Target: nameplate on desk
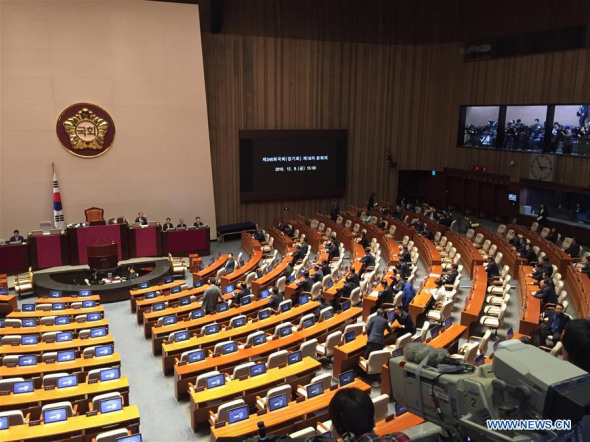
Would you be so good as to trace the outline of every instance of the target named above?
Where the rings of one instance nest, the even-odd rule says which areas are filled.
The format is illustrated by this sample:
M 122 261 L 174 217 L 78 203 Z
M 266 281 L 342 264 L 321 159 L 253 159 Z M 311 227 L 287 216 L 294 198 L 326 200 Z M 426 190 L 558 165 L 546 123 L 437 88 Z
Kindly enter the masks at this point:
M 242 375 L 244 376 L 240 376 L 239 379 L 241 381 L 248 379 L 250 377 L 247 375 Z
M 247 349 L 252 347 L 252 345 L 250 344 L 246 344 L 244 347 L 244 349 Z
M 182 366 L 187 365 L 187 361 L 179 361 L 177 364 L 177 366 Z
M 78 336 L 80 337 L 78 338 L 82 340 L 89 339 L 90 336 L 86 335 L 87 336 Z
M 260 409 L 257 413 L 257 416 L 259 416 L 263 415 L 267 413 L 267 410 L 265 409 L 261 410 Z
M 222 422 L 218 422 L 215 424 L 215 428 L 220 428 L 225 426 L 226 424 L 226 422 L 224 421 L 220 421 Z
M 94 355 L 84 355 L 84 359 L 90 359 L 94 357 Z
M 392 421 L 395 417 L 395 415 L 389 415 L 391 416 L 387 416 L 385 419 L 386 422 L 388 422 Z
M 297 403 L 302 402 L 306 399 L 305 397 L 301 396 L 302 397 L 298 397 L 296 400 Z
M 57 387 L 54 385 L 48 385 L 50 386 L 45 386 L 44 389 L 45 390 L 47 391 L 55 389 Z
M 52 364 L 56 362 L 56 360 L 54 359 L 49 359 L 45 361 L 43 361 L 47 364 Z
M 0 391 L 0 396 L 6 396 L 12 393 L 11 392 L 10 390 L 6 391 Z
M 98 414 L 98 411 L 96 410 L 91 410 L 86 413 L 86 417 L 89 417 L 94 416 Z
M 339 388 L 340 387 L 336 384 L 337 385 L 332 385 L 330 388 L 331 392 L 333 390 L 335 390 Z
M 20 342 L 13 342 L 9 345 L 13 347 L 20 346 Z
M 279 369 L 284 368 L 288 365 L 285 363 L 281 364 L 278 366 Z
M 9 363 L 11 364 L 7 364 L 6 367 L 9 368 L 13 368 L 17 366 L 17 364 L 15 363 Z
M 87 384 L 91 384 L 98 383 L 98 379 L 88 379 Z
M 56 342 L 55 341 L 54 339 L 50 339 L 50 340 L 43 341 L 48 344 L 52 344 Z
M 201 387 L 197 387 L 195 391 L 198 392 L 204 391 L 205 389 L 205 387 L 203 386 L 199 386 Z

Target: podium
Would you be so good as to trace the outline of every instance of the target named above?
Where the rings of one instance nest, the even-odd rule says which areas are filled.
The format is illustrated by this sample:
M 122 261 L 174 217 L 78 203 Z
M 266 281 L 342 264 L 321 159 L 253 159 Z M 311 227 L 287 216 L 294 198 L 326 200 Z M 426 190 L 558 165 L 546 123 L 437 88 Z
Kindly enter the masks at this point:
M 115 242 L 111 244 L 91 246 L 87 246 L 88 265 L 92 269 L 103 270 L 117 267 L 118 261 L 118 246 Z

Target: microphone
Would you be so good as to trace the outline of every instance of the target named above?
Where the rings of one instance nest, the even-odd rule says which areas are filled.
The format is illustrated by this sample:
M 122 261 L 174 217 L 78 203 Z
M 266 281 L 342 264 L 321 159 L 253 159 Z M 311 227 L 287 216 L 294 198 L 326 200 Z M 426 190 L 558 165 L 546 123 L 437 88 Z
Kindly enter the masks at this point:
M 260 441 L 264 441 L 267 440 L 267 436 L 266 429 L 265 425 L 263 421 L 259 421 L 257 425 L 258 425 L 259 439 Z
M 452 371 L 456 371 L 456 368 L 464 366 L 461 361 L 451 358 L 449 352 L 443 348 L 435 348 L 422 343 L 409 343 L 404 349 L 404 355 L 407 361 L 417 364 L 420 364 L 427 356 L 428 358 L 427 365 L 431 367 L 436 368 L 440 366 L 440 369 L 445 371 L 450 368 L 445 366 L 454 366 Z

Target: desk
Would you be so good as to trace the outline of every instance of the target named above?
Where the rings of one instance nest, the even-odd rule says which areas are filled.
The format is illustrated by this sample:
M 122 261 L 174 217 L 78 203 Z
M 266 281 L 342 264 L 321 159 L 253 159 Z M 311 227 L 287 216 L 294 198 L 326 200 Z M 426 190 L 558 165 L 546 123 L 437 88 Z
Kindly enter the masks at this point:
M 242 248 L 245 250 L 247 254 L 252 255 L 256 251 L 260 250 L 261 246 L 260 242 L 254 239 L 253 234 L 245 232 L 241 232 L 241 240 Z
M 520 257 L 509 242 L 502 236 L 491 230 L 484 227 L 479 227 L 475 229 L 475 233 L 482 233 L 484 240 L 490 240 L 491 243 L 496 245 L 497 249 L 496 253 L 501 252 L 503 255 L 501 263 L 503 265 L 509 265 L 510 275 L 516 276 L 519 265 L 526 264 L 526 260 Z
M 570 265 L 568 267 L 565 279 L 565 287 L 570 296 L 576 310 L 579 318 L 589 318 L 590 312 L 589 304 L 590 302 L 590 277 L 578 271 L 577 269 Z
M 487 286 L 487 273 L 483 265 L 480 265 L 475 268 L 471 290 L 461 314 L 461 325 L 465 326 L 469 329 L 470 325 L 474 323 L 477 324 L 478 318 L 485 302 Z
M 108 327 L 108 320 L 104 318 L 98 321 L 88 322 L 72 322 L 68 324 L 48 326 L 50 325 L 39 325 L 35 327 L 26 327 L 16 328 L 10 327 L 0 328 L 0 336 L 18 334 L 35 334 L 40 335 L 47 332 L 66 331 L 72 331 L 77 334 L 79 330 L 98 327 Z
M 447 238 L 461 255 L 461 261 L 471 277 L 473 278 L 476 266 L 479 266 L 483 264 L 483 258 L 480 252 L 473 244 L 473 243 L 464 236 L 450 230 L 446 230 L 445 235 Z
M 169 290 L 174 287 L 181 286 L 187 283 L 184 281 L 176 280 L 170 283 L 153 286 L 143 289 L 138 288 L 129 290 L 130 299 L 131 303 L 131 312 L 134 313 L 136 312 L 137 302 L 138 299 L 143 299 L 144 295 L 152 291 L 164 291 Z
M 211 440 L 213 442 L 222 437 L 240 437 L 245 438 L 258 434 L 258 422 L 263 421 L 269 434 L 278 433 L 282 434 L 304 428 L 311 425 L 315 427 L 315 424 L 319 421 L 327 420 L 327 408 L 331 400 L 338 391 L 342 388 L 357 388 L 368 393 L 371 387 L 356 377 L 354 382 L 344 387 L 326 391 L 321 395 L 311 399 L 307 399 L 299 403 L 293 401 L 285 408 L 259 416 L 255 414 L 251 416 L 247 420 L 228 425 L 218 428 L 211 427 Z
M 109 334 L 105 336 L 94 338 L 83 339 L 77 338 L 70 341 L 62 342 L 40 342 L 34 345 L 0 345 L 0 355 L 20 355 L 31 354 L 31 353 L 39 355 L 49 352 L 54 352 L 73 349 L 79 351 L 84 348 L 100 345 L 113 344 L 114 346 L 114 337 Z M 20 332 L 24 335 L 29 333 L 24 333 Z
M 541 312 L 541 300 L 533 296 L 532 293 L 538 290 L 538 285 L 530 285 L 537 282 L 533 278 L 525 276 L 533 272 L 533 267 L 524 265 L 519 267 L 518 278 L 518 288 L 521 299 L 521 309 L 519 333 L 526 335 L 530 335 L 532 331 L 539 327 L 539 324 Z
M 60 372 L 66 372 L 71 373 L 81 371 L 86 373 L 91 370 L 99 368 L 105 368 L 120 365 L 121 361 L 120 357 L 117 353 L 113 353 L 113 355 L 100 357 L 95 357 L 87 359 L 79 358 L 71 362 L 49 363 L 41 362 L 33 366 L 14 367 L 0 366 L 0 379 L 4 379 L 12 377 L 22 377 L 27 378 L 43 376 L 45 374 Z
M 295 221 L 292 220 L 287 222 L 288 224 L 292 224 L 294 229 L 299 230 L 300 234 L 305 234 L 307 240 L 312 252 L 319 254 L 320 252 L 320 247 L 324 241 L 323 234 L 312 228 L 309 225 L 305 224 L 305 219 L 303 216 L 299 215 Z
M 333 367 L 333 377 L 336 378 L 342 373 L 357 367 L 360 357 L 364 353 L 368 338 L 367 334 L 357 335 L 353 341 L 340 345 L 334 346 Z M 387 330 L 385 330 L 386 344 L 390 343 L 388 338 L 390 334 Z
M 161 233 L 161 226 L 156 223 L 156 225 L 150 225 L 143 227 L 130 227 L 128 232 L 129 240 L 129 256 L 134 258 L 141 257 L 162 256 L 161 247 L 162 238 Z
M 101 305 L 95 307 L 89 308 L 84 308 L 74 309 L 70 308 L 62 310 L 51 310 L 47 311 L 43 310 L 38 310 L 30 312 L 16 311 L 10 313 L 7 317 L 12 319 L 33 318 L 40 318 L 46 316 L 73 316 L 95 312 L 100 312 L 104 315 L 104 307 Z
M 202 256 L 206 256 L 210 254 L 210 231 L 209 227 L 201 227 L 199 228 L 193 228 L 185 230 L 169 230 L 162 233 L 162 251 L 164 255 L 172 254 L 174 256 L 187 256 L 191 253 L 196 253 Z
M 424 422 L 424 419 L 419 416 L 413 414 L 407 411 L 406 413 L 389 421 L 384 420 L 377 422 L 375 426 L 374 431 L 377 435 L 382 436 L 390 434 L 396 432 L 402 432 L 405 430 L 420 424 Z
M 205 285 L 198 288 L 185 289 L 173 294 L 169 291 L 162 293 L 153 298 L 147 299 L 145 298 L 136 300 L 136 313 L 138 326 L 144 323 L 144 315 L 154 304 L 162 302 L 168 302 L 169 304 L 168 308 L 178 307 L 179 300 L 183 298 L 193 296 L 197 297 L 204 293 L 205 290 L 211 286 Z M 157 320 L 157 317 L 152 316 L 153 321 Z M 162 312 L 165 314 L 167 309 Z M 149 334 L 145 336 L 149 337 Z
M 437 289 L 435 282 L 440 276 L 442 272 L 442 267 L 439 265 L 435 265 L 431 267 L 430 272 L 425 281 L 422 285 L 421 288 L 412 301 L 409 306 L 408 311 L 415 324 L 419 314 L 423 313 L 432 298 L 432 291 Z
M 243 266 L 235 269 L 231 274 L 224 275 L 221 279 L 221 288 L 223 293 L 228 285 L 234 285 L 239 281 L 245 280 L 247 274 L 256 270 L 262 257 L 262 250 L 257 250 L 247 262 L 245 262 Z
M 17 299 L 15 295 L 0 295 L 0 315 L 6 315 L 13 311 L 17 309 Z M 0 328 L 0 334 L 4 328 Z
M 31 427 L 27 425 L 20 425 L 12 427 L 2 432 L 3 441 L 45 441 L 49 438 L 61 436 L 68 440 L 72 435 L 81 435 L 84 441 L 90 441 L 95 435 L 107 430 L 114 425 L 129 427 L 133 433 L 137 433 L 139 429 L 139 411 L 137 406 L 126 406 L 122 411 L 96 415 L 89 417 L 84 415 L 71 417 L 64 422 L 59 422 L 43 425 L 43 424 Z
M 284 257 L 282 261 L 268 273 L 257 279 L 252 281 L 251 286 L 251 291 L 255 296 L 259 296 L 260 292 L 266 287 L 269 286 L 283 274 L 286 269 L 287 265 L 291 262 L 292 258 L 291 256 L 287 254 Z
M 25 243 L 19 244 L 11 244 L 0 246 L 0 273 L 4 273 L 11 275 L 26 272 L 30 266 L 29 251 L 29 244 Z
M 70 259 L 72 265 L 81 265 L 88 264 L 87 247 L 92 246 L 117 243 L 118 261 L 128 259 L 128 250 L 127 223 L 120 223 L 118 224 L 103 225 L 83 227 L 68 227 L 67 232 L 70 249 Z
M 199 281 L 204 280 L 210 277 L 215 277 L 218 270 L 220 270 L 224 265 L 228 258 L 228 254 L 222 254 L 216 258 L 216 259 L 201 270 L 193 274 L 193 281 Z
M 256 395 L 264 396 L 269 389 L 275 386 L 289 384 L 294 392 L 298 385 L 304 385 L 310 382 L 312 378 L 321 367 L 321 363 L 310 357 L 306 357 L 301 362 L 281 368 L 271 368 L 263 375 L 241 380 L 234 380 L 226 383 L 224 387 L 196 392 L 189 391 L 191 406 L 191 426 L 194 432 L 199 424 L 207 422 L 210 410 L 215 412 L 219 404 L 240 398 L 253 408 L 256 401 Z
M 51 298 L 47 296 L 40 297 L 34 301 L 37 306 L 38 304 L 64 303 L 68 305 L 75 302 L 89 301 L 91 300 L 100 303 L 100 295 L 93 295 L 82 297 L 78 295 L 74 295 L 70 296 L 63 296 L 59 298 Z
M 417 248 L 421 258 L 425 264 L 426 267 L 437 266 L 441 264 L 441 256 L 436 247 L 431 241 L 424 237 L 414 233 L 413 239 L 414 243 Z
M 30 246 L 31 262 L 34 270 L 66 265 L 70 263 L 69 256 L 69 248 L 68 237 L 63 234 L 52 234 L 48 235 L 29 235 L 28 239 Z

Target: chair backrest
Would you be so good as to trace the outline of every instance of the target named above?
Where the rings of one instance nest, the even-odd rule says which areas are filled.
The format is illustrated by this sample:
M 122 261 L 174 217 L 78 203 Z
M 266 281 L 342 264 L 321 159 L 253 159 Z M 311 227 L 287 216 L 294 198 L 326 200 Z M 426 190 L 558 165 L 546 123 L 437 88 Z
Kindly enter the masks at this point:
M 47 332 L 42 334 L 41 341 L 44 342 L 56 341 L 57 340 L 57 336 L 59 332 Z
M 388 412 L 389 396 L 386 394 L 382 394 L 378 396 L 373 398 L 372 399 L 374 406 L 374 421 L 377 422 L 383 420 L 387 417 Z
M 474 239 L 474 243 L 476 244 L 480 244 L 483 240 L 483 235 L 481 233 L 477 233 Z
M 299 324 L 298 322 L 298 327 L 301 328 L 303 327 L 304 322 L 310 319 L 315 319 L 315 314 L 313 313 L 308 313 L 310 314 L 303 315 L 300 319 Z
M 500 235 L 503 235 L 506 231 L 506 225 L 502 224 L 500 224 L 497 229 L 496 233 Z
M 245 281 L 247 288 L 251 288 L 251 282 L 257 278 L 257 276 L 256 272 L 251 272 L 246 276 Z
M 309 357 L 311 357 L 315 359 L 317 356 L 317 351 L 316 349 L 318 344 L 318 340 L 314 338 L 314 339 L 309 340 L 304 342 L 300 345 L 300 350 L 302 354 L 302 358 Z
M 13 385 L 16 382 L 20 382 L 24 381 L 24 378 L 20 377 L 13 377 L 15 378 L 0 379 L 0 392 L 8 391 L 12 391 Z
M 215 415 L 216 417 L 216 422 L 226 422 L 228 418 L 228 411 L 235 408 L 245 405 L 244 399 L 237 399 L 232 401 L 225 403 L 219 406 Z
M 318 229 L 317 227 L 318 232 L 322 233 L 323 232 L 325 228 L 325 224 L 323 222 L 318 224 Z
M 562 349 L 563 345 L 561 341 L 558 341 L 552 349 L 551 348 L 550 354 L 553 356 L 557 357 L 562 354 Z
M 325 343 L 326 355 L 329 356 L 333 354 L 334 347 L 340 343 L 342 335 L 342 331 L 337 331 L 330 333 L 327 337 Z
M 2 358 L 2 365 L 7 366 L 13 364 L 15 364 L 15 366 L 18 362 L 18 358 L 23 355 L 7 355 Z
M 475 235 L 475 231 L 471 228 L 467 230 L 466 237 L 467 239 L 471 240 L 473 239 Z
M 392 236 L 396 235 L 395 234 L 396 229 L 396 225 L 395 224 L 391 224 L 389 228 L 389 234 Z
M 198 376 L 197 377 L 195 381 L 195 387 L 197 388 L 206 386 L 206 380 L 210 377 L 215 376 L 221 374 L 218 370 L 214 370 L 213 371 L 202 374 Z
M 478 348 L 479 354 L 481 354 L 485 355 L 487 351 L 488 347 L 488 344 L 492 334 L 491 330 L 488 329 L 484 334 L 483 338 L 481 340 Z
M 503 303 L 501 306 L 500 311 L 498 317 L 499 324 L 502 325 L 504 316 L 507 308 L 507 303 Z
M 268 369 L 271 369 L 287 363 L 287 359 L 288 351 L 286 350 L 279 350 L 269 355 L 267 362 L 267 365 Z
M 92 207 L 85 210 L 86 221 L 87 223 L 91 223 L 104 222 L 104 211 L 102 208 Z
M 402 348 L 406 345 L 411 342 L 412 338 L 412 334 L 411 333 L 407 333 L 397 338 L 395 345 L 396 349 L 398 348 Z
M 468 344 L 468 345 L 465 350 L 463 357 L 464 362 L 471 364 L 474 364 L 475 360 L 477 356 L 479 345 L 478 343 L 474 343 L 472 344 Z
M 321 283 L 321 287 L 325 289 L 327 289 L 327 285 L 330 280 L 332 280 L 331 274 L 330 274 L 323 276 Z
M 425 342 L 428 331 L 429 331 L 430 325 L 429 321 L 424 321 L 424 322 L 421 329 L 420 330 L 420 336 L 423 342 Z
M 442 236 L 440 240 L 439 246 L 441 247 L 445 247 L 448 241 L 448 238 L 446 236 Z
M 334 310 L 332 306 L 328 306 L 330 307 L 323 308 L 320 312 L 319 317 L 322 319 L 324 319 L 326 314 L 330 313 L 328 312 L 333 312 Z
M 44 374 L 42 382 L 43 383 L 43 387 L 54 386 L 58 385 L 57 384 L 57 380 L 59 377 L 68 376 L 68 372 L 64 372 L 60 373 Z
M 488 252 L 488 256 L 493 256 L 495 255 L 497 250 L 497 246 L 496 244 L 492 244 L 489 249 Z
M 360 287 L 357 287 L 353 289 L 350 294 L 351 305 L 356 305 L 360 303 L 361 301 L 361 292 Z
M 329 373 L 323 373 L 313 377 L 308 385 L 311 385 L 316 383 L 321 382 L 323 387 L 324 391 L 328 391 L 331 387 L 332 375 Z
M 454 300 L 450 299 L 445 301 L 444 302 L 441 309 L 441 320 L 444 320 L 450 316 L 451 316 L 453 308 L 453 301 Z
M 16 344 L 20 345 L 21 341 L 21 335 L 6 335 L 1 338 L 1 344 L 4 345 L 16 345 Z
M 0 412 L 0 417 L 7 417 L 9 427 L 25 424 L 25 420 L 23 412 L 20 410 L 9 410 L 11 411 Z
M 235 323 L 240 320 L 243 319 L 247 322 L 247 318 L 246 316 L 242 314 L 243 315 L 238 315 L 233 317 L 231 320 L 229 324 L 231 327 L 235 327 Z
M 321 292 L 322 283 L 320 281 L 313 283 L 311 290 L 312 299 L 316 299 L 320 296 Z
M 371 352 L 367 361 L 367 373 L 372 373 L 381 372 L 381 366 L 391 357 L 391 352 L 387 349 L 384 349 Z
M 129 435 L 129 431 L 125 428 L 119 428 L 121 429 L 116 429 L 101 433 L 96 436 L 96 442 L 117 442 L 121 438 L 125 437 Z
M 286 384 L 273 388 L 271 388 L 267 393 L 264 399 L 267 406 L 268 406 L 269 400 L 270 398 L 282 395 L 282 394 L 286 394 L 287 396 L 287 401 L 289 402 L 291 401 L 292 393 L 292 389 L 291 385 L 287 384 Z
M 361 335 L 363 332 L 363 324 L 361 323 L 352 323 L 354 324 L 349 324 L 345 327 L 343 335 L 351 331 L 354 331 L 355 335 L 356 336 Z
M 218 270 L 216 274 L 216 280 L 217 284 L 220 284 L 221 280 L 221 278 L 227 274 L 227 272 L 225 268 L 222 268 Z
M 71 402 L 67 401 L 62 401 L 60 402 L 44 405 L 41 410 L 41 416 L 45 410 L 50 410 L 60 408 L 65 408 L 67 417 L 70 417 L 74 415 L 73 408 Z M 115 395 L 116 397 L 120 397 L 120 393 L 107 393 L 110 395 Z M 100 395 L 93 399 L 93 405 L 95 399 L 101 396 L 106 396 L 107 394 L 103 394 L 105 395 Z
M 483 242 L 482 249 L 484 251 L 488 251 L 490 249 L 491 245 L 491 241 L 487 239 Z
M 225 341 L 219 342 L 214 346 L 214 353 L 217 354 L 221 354 L 222 352 L 223 346 L 227 344 L 230 344 L 235 341 L 227 340 L 229 341 Z
M 13 327 L 15 328 L 22 327 L 22 320 L 17 318 L 8 318 L 6 319 L 5 320 L 5 327 L 8 328 Z
M 52 304 L 48 303 L 39 303 L 41 304 L 36 304 L 35 309 L 37 311 L 51 311 L 52 309 Z
M 52 361 L 56 361 L 57 359 L 57 352 L 53 351 L 55 352 L 46 352 L 42 354 L 42 362 Z
M 541 237 L 546 238 L 548 235 L 550 231 L 550 229 L 546 227 L 545 227 L 541 230 L 540 235 Z
M 439 231 L 435 233 L 434 238 L 434 242 L 439 242 L 442 236 L 441 232 Z
M 282 276 L 277 280 L 276 284 L 277 290 L 278 288 L 279 293 L 284 293 L 287 279 L 286 276 Z
M 571 237 L 567 237 L 563 239 L 562 248 L 565 249 L 566 249 L 571 245 L 572 239 Z
M 558 297 L 558 302 L 562 303 L 566 298 L 567 296 L 567 292 L 564 290 L 562 290 Z
M 500 264 L 503 257 L 503 253 L 501 252 L 497 252 L 494 259 L 496 263 L 497 264 L 499 265 Z
M 256 362 L 248 361 L 250 362 L 243 363 L 235 367 L 232 374 L 232 380 L 236 380 L 243 376 L 248 376 L 249 374 L 249 367 L 256 364 L 254 363 Z
M 266 336 L 265 332 L 263 331 L 255 331 L 257 332 L 250 333 L 247 337 L 246 341 L 246 345 L 252 345 L 252 342 L 253 340 L 256 336 L 261 335 Z
M 278 306 L 278 311 L 283 311 L 280 309 L 282 309 L 284 305 L 288 305 L 292 307 L 292 301 L 291 299 L 288 299 L 281 301 Z
M 531 231 L 536 232 L 539 226 L 539 223 L 535 221 L 535 222 L 532 223 L 531 227 Z

